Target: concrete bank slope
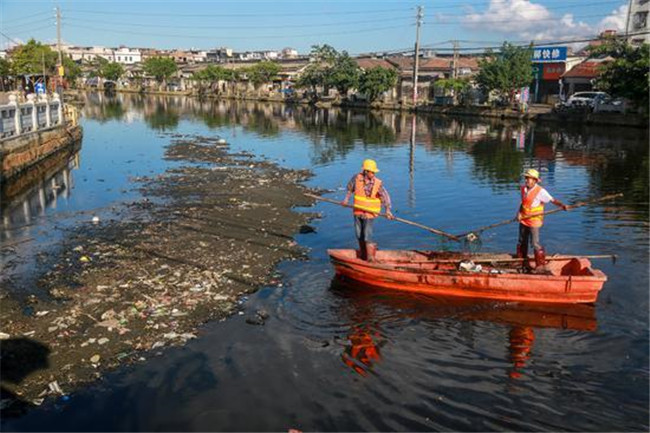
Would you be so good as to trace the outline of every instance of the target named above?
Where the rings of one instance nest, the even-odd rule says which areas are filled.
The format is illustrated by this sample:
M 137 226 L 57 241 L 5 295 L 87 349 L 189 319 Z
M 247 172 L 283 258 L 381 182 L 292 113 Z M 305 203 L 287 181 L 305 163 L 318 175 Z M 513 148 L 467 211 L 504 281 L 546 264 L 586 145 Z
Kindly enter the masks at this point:
M 0 182 L 5 182 L 44 160 L 56 153 L 68 148 L 82 139 L 82 129 L 79 124 L 65 126 L 60 126 L 4 139 L 0 141 Z
M 137 178 L 144 199 L 124 206 L 122 219 L 83 224 L 71 231 L 61 247 L 62 254 L 38 281 L 44 296 L 19 300 L 7 294 L 20 292 L 15 287 L 4 293 L 0 308 L 2 348 L 3 397 L 12 396 L 4 410 L 18 413 L 32 405 L 59 398 L 85 383 L 100 377 L 104 371 L 125 363 L 140 362 L 163 351 L 166 346 L 180 345 L 200 335 L 199 325 L 209 320 L 222 319 L 238 311 L 240 298 L 264 285 L 280 283 L 273 270 L 277 262 L 287 259 L 299 259 L 305 256 L 292 237 L 313 215 L 295 212 L 292 207 L 312 204 L 302 193 L 308 190 L 299 183 L 310 176 L 309 172 L 283 169 L 247 154 L 228 154 L 228 147 L 214 138 L 171 135 L 165 158 L 182 163 L 156 178 Z M 260 311 L 249 322 L 262 325 L 269 315 Z M 12 252 L 4 250 L 5 258 Z
M 514 110 L 508 109 L 499 109 L 487 107 L 454 107 L 432 106 L 417 107 L 417 113 L 434 113 L 446 115 L 510 119 L 526 121 L 534 121 L 540 123 L 546 122 L 557 123 L 570 123 L 591 125 L 595 124 L 600 125 L 606 125 L 643 128 L 648 128 L 648 117 L 639 114 L 629 113 L 625 114 L 615 113 L 590 113 L 552 112 L 550 107 L 532 107 L 528 113 L 520 113 Z

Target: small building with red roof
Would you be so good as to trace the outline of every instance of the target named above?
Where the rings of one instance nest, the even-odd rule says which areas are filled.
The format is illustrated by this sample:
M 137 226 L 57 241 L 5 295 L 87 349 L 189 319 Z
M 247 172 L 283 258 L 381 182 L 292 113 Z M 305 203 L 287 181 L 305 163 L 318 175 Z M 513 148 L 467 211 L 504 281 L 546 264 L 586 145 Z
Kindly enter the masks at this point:
M 600 76 L 602 69 L 605 65 L 613 60 L 613 58 L 608 56 L 600 59 L 587 59 L 580 63 L 564 73 L 561 78 L 565 89 L 567 89 L 567 95 L 582 91 L 589 91 L 593 90 L 593 85 L 596 79 Z

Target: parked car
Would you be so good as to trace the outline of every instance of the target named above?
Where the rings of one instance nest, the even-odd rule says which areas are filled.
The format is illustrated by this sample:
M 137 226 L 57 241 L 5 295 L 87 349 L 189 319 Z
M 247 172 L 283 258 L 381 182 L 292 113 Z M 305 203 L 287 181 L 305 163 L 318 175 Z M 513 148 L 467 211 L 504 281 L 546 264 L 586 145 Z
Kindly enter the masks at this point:
M 588 108 L 592 110 L 598 105 L 606 100 L 611 100 L 611 97 L 607 93 L 603 92 L 577 92 L 570 96 L 566 103 L 569 107 L 573 108 L 584 107 Z
M 604 112 L 625 113 L 627 104 L 624 98 L 617 98 L 613 99 L 609 98 L 602 101 L 594 107 L 594 112 Z

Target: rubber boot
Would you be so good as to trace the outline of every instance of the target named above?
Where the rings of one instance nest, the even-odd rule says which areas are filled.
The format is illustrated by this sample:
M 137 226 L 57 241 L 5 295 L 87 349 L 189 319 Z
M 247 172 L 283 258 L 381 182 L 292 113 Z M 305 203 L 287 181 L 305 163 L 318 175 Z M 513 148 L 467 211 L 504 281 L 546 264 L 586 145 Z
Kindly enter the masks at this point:
M 522 271 L 525 272 L 530 272 L 531 268 L 528 257 L 527 258 L 528 253 L 528 249 L 527 247 L 523 247 L 521 244 L 517 244 L 517 249 L 516 254 L 517 258 L 523 258 L 522 263 Z
M 367 246 L 365 241 L 359 240 L 359 248 L 357 251 L 357 257 L 362 260 L 367 260 Z
M 546 256 L 545 251 L 542 247 L 534 252 L 535 258 L 535 262 L 536 266 L 535 271 L 537 273 L 544 273 L 547 271 L 546 264 Z
M 376 261 L 376 257 L 377 245 L 376 243 L 372 243 L 368 242 L 370 243 L 366 243 L 366 250 L 367 254 L 366 255 L 366 260 L 370 262 L 372 262 Z
M 524 258 L 526 254 L 524 252 L 521 244 L 517 244 L 516 251 L 516 257 L 519 258 Z

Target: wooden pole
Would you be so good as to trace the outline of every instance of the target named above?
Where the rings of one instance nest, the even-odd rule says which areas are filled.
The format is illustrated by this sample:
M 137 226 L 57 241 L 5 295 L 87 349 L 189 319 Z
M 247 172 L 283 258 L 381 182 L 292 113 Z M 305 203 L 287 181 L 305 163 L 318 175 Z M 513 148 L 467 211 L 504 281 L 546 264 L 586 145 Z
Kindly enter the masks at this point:
M 457 235 L 458 238 L 467 238 L 471 240 L 471 238 L 476 238 L 478 234 L 486 230 L 519 221 L 517 217 L 498 222 L 490 225 L 484 226 L 472 231 Z M 608 195 L 598 198 L 575 203 L 567 206 L 567 209 L 572 209 L 594 203 L 610 200 L 617 198 L 622 197 L 623 193 L 614 194 Z M 563 211 L 564 209 L 560 208 L 541 213 L 532 214 L 523 219 L 527 219 L 539 216 L 545 216 Z
M 417 87 L 418 83 L 419 56 L 420 38 L 420 28 L 423 16 L 423 9 L 422 5 L 417 7 L 416 24 L 416 38 L 414 58 L 413 81 L 413 95 L 412 93 L 413 107 L 415 108 L 417 107 L 418 95 L 418 91 Z
M 455 241 L 460 241 L 459 237 L 434 228 L 429 227 L 415 222 L 403 219 L 404 218 L 394 217 L 393 220 L 409 225 L 417 227 L 438 235 L 451 239 Z M 344 207 L 354 209 L 354 206 L 350 205 L 344 204 L 342 202 L 308 193 L 305 193 L 304 195 L 311 198 L 322 201 L 338 205 Z M 377 215 L 388 219 L 388 217 L 385 213 L 381 213 Z
M 470 260 L 475 263 L 514 263 L 523 261 L 525 258 L 508 258 L 508 259 L 497 257 L 473 257 L 471 255 L 453 259 L 448 259 L 438 260 L 432 259 L 427 263 L 458 263 L 463 261 Z M 616 255 L 590 255 L 576 256 L 561 255 L 555 256 L 546 257 L 545 260 L 548 261 L 565 260 L 586 258 L 587 259 L 611 259 L 615 260 L 619 257 Z M 534 257 L 529 256 L 527 260 L 534 260 Z

